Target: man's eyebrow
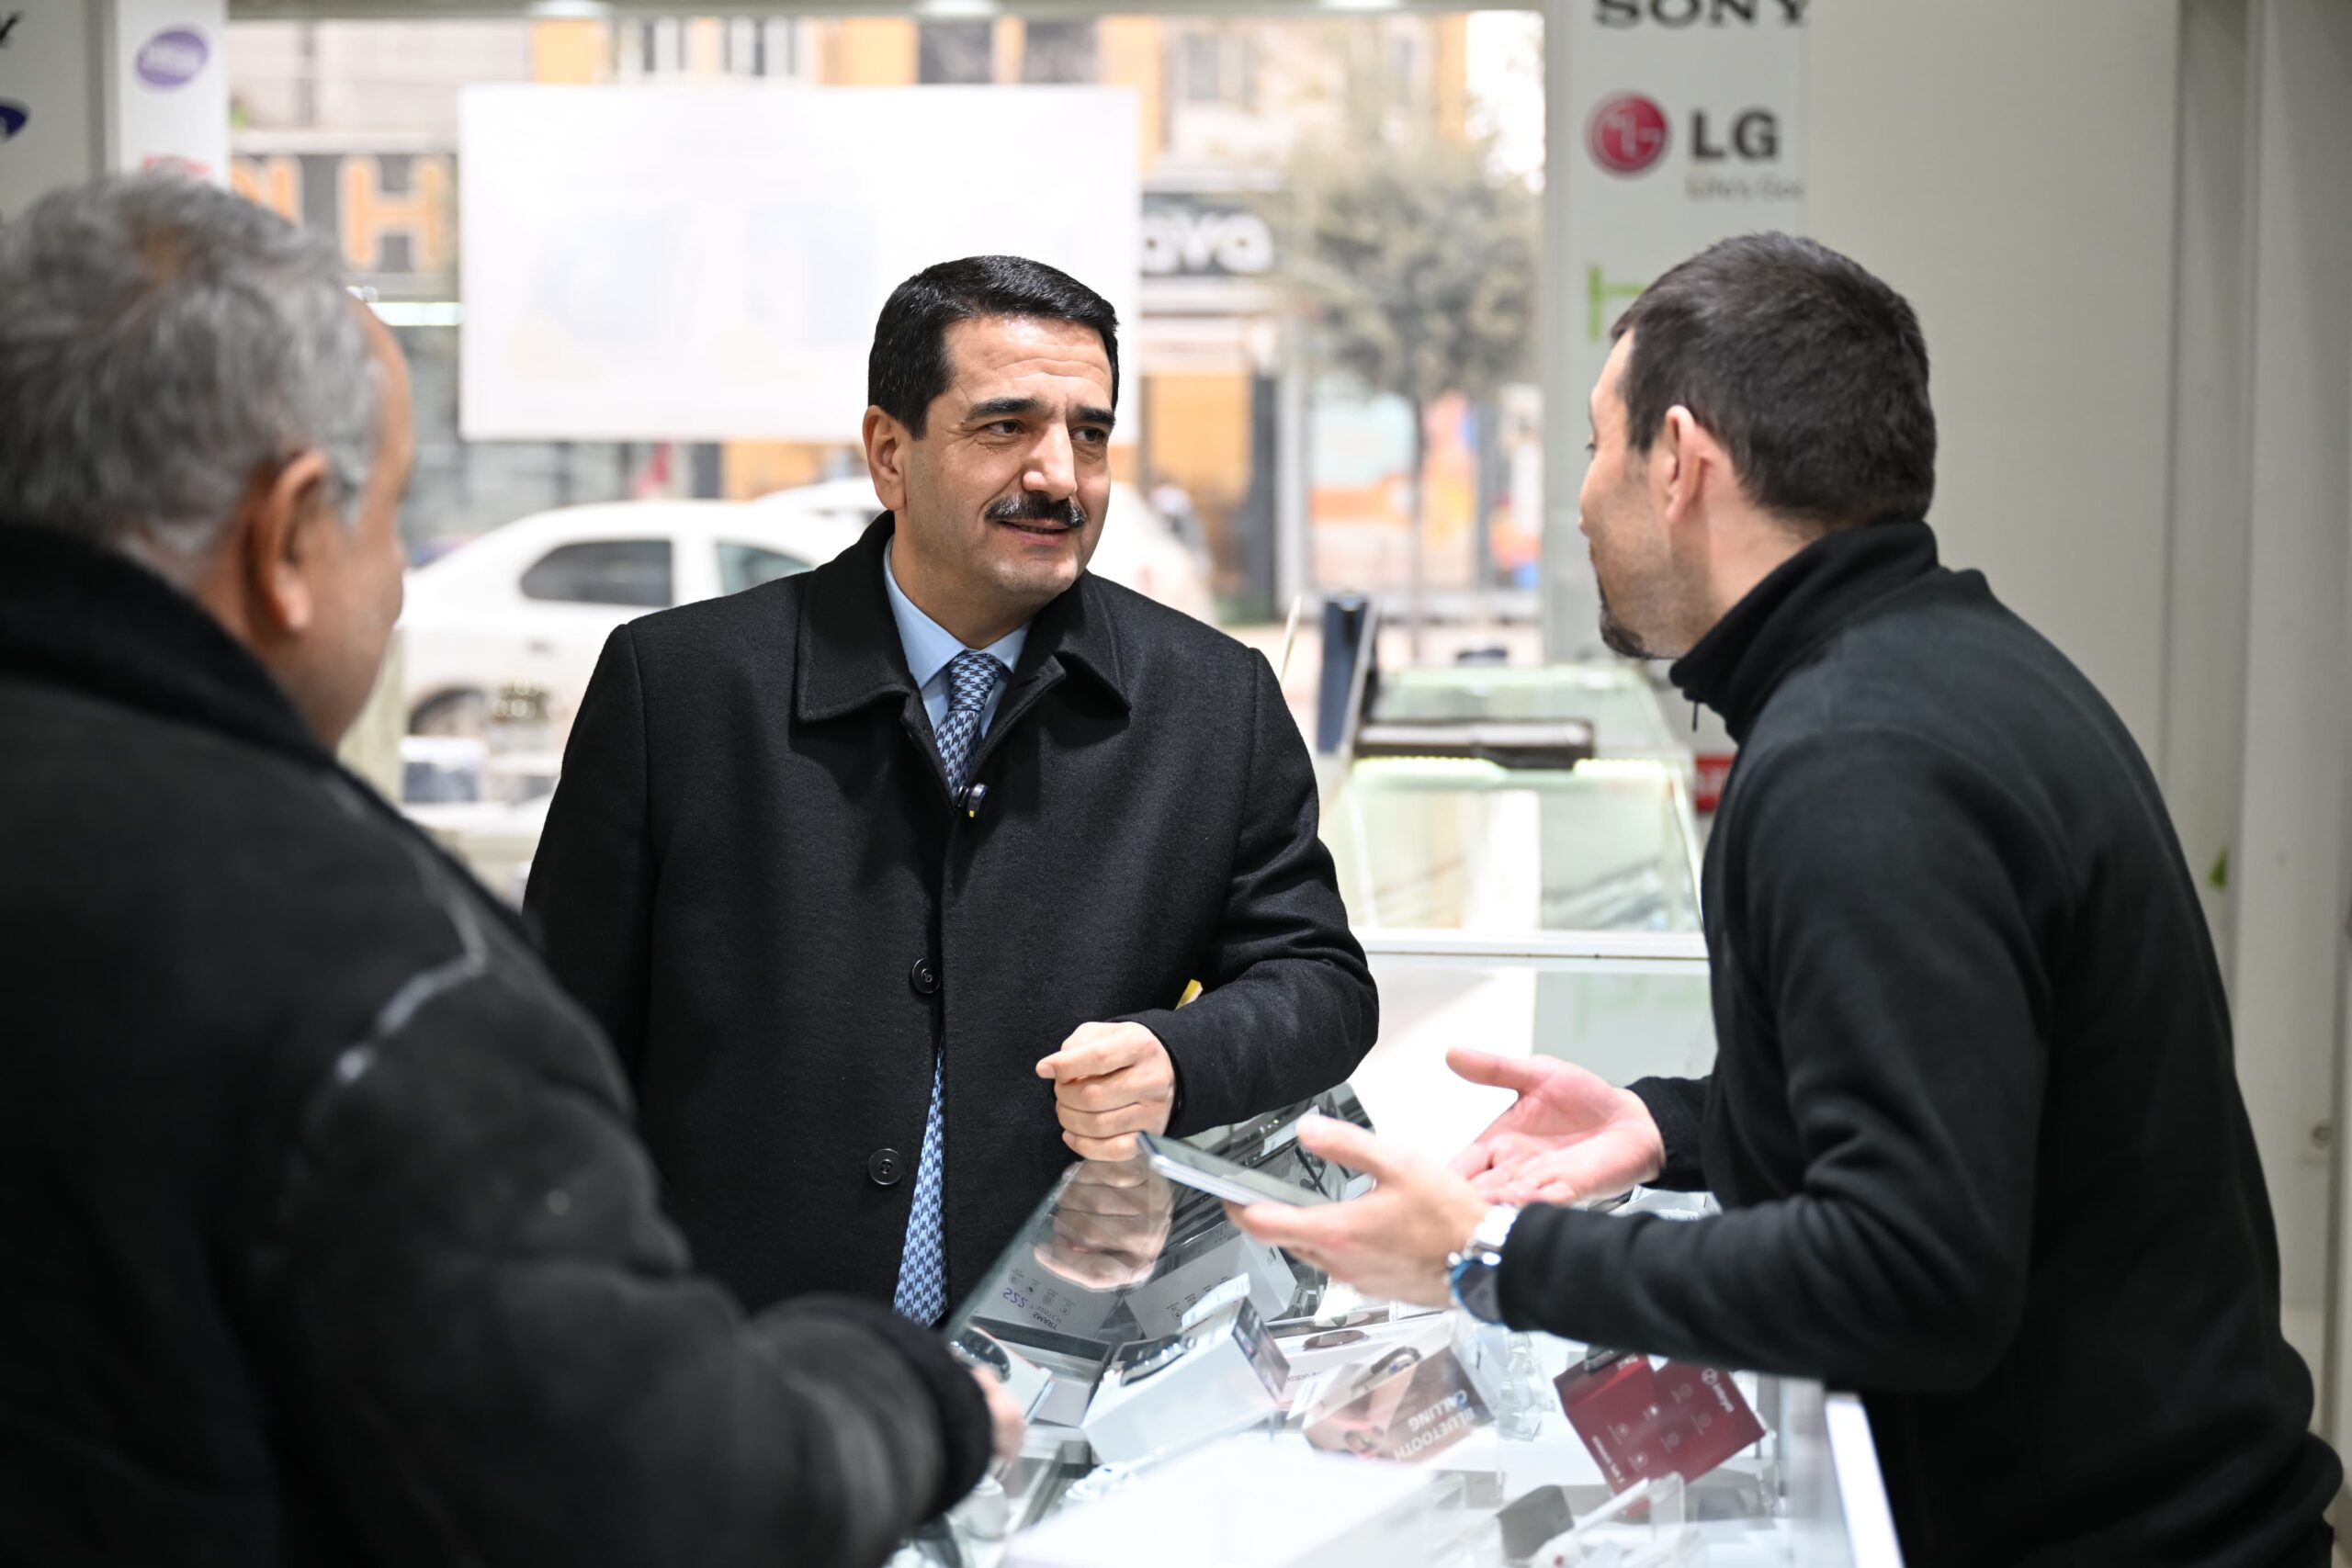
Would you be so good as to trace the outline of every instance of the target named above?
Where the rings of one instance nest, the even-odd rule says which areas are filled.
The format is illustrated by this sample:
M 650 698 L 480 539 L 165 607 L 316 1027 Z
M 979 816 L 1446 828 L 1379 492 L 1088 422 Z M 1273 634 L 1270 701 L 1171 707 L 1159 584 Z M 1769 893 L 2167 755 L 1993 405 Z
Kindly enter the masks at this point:
M 1035 417 L 1047 411 L 1043 400 L 1032 397 L 1007 397 L 984 400 L 967 408 L 965 417 L 966 423 L 985 423 L 1009 417 Z M 1115 426 L 1115 414 L 1110 409 L 1088 406 L 1074 411 L 1073 423 L 1109 427 Z
M 970 406 L 967 412 L 966 420 L 984 422 L 1010 416 L 1030 416 L 1042 412 L 1044 406 L 1042 400 L 1035 398 L 1006 397 L 985 400 Z

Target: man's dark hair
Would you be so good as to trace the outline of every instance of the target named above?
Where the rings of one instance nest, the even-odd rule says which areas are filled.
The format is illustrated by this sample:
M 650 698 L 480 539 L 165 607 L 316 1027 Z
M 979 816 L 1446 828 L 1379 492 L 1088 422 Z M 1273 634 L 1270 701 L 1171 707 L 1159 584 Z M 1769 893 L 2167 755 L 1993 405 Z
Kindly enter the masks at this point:
M 923 436 L 928 408 L 949 385 L 950 370 L 944 343 L 946 330 L 955 322 L 978 318 L 1013 317 L 1074 321 L 1093 328 L 1101 336 L 1111 371 L 1111 391 L 1115 403 L 1119 382 L 1116 315 L 1104 298 L 1057 268 L 1019 256 L 986 255 L 937 264 L 906 280 L 892 292 L 878 318 L 868 366 L 868 402 L 888 413 L 918 438 Z
M 1681 405 L 1727 448 L 1750 500 L 1776 514 L 1830 527 L 1924 518 L 1933 495 L 1936 428 L 1928 394 L 1928 356 L 1915 311 L 1900 295 L 1851 260 L 1813 241 L 1775 232 L 1725 239 L 1673 268 L 1645 290 L 1614 326 L 1612 338 L 1634 334 L 1621 384 L 1633 449 L 1646 454 L 1671 407 Z

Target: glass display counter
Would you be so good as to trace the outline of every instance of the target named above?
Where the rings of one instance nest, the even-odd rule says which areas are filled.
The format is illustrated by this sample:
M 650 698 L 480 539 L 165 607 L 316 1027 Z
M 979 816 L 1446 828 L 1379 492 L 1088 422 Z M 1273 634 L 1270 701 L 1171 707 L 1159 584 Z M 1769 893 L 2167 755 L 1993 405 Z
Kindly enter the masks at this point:
M 1367 705 L 1364 723 L 1377 725 L 1420 725 L 1448 723 L 1580 723 L 1589 727 L 1595 756 L 1651 761 L 1679 773 L 1688 790 L 1695 782 L 1694 754 L 1686 736 L 1670 724 L 1656 689 L 1639 668 L 1613 660 L 1532 667 L 1478 664 L 1414 667 L 1382 675 Z
M 1443 1065 L 1454 1046 L 1568 1059 L 1618 1084 L 1646 1076 L 1701 1077 L 1713 1063 L 1714 1039 L 1699 897 L 1698 842 L 1682 773 L 1658 761 L 1603 758 L 1564 770 L 1513 768 L 1466 759 L 1364 759 L 1352 765 L 1322 818 L 1354 932 L 1364 949 L 1381 994 L 1381 1036 L 1351 1081 L 1388 1134 L 1435 1158 L 1449 1157 L 1505 1106 L 1509 1095 L 1462 1082 Z M 1555 671 L 1486 669 L 1476 677 L 1541 693 Z M 1458 694 L 1474 671 L 1445 671 L 1425 691 Z M 1609 665 L 1610 678 L 1639 683 L 1633 672 Z M 1408 671 L 1392 697 L 1414 691 Z
M 1482 1568 L 1511 1562 L 1644 1564 L 1881 1564 L 1899 1561 L 1860 1407 L 1796 1381 L 1731 1373 L 1724 1379 L 1753 1417 L 1719 1461 L 1687 1479 L 1667 1465 L 1627 1461 L 1569 1413 L 1592 1368 L 1620 1364 L 1551 1337 L 1514 1335 L 1463 1316 L 1362 1302 L 1296 1260 L 1242 1237 L 1213 1198 L 1169 1183 L 1137 1161 L 1074 1166 L 944 1329 L 973 1360 L 994 1366 L 1034 1416 L 1024 1452 L 899 1552 L 893 1568 L 1102 1568 L 1215 1563 L 1238 1568 Z M 1210 1139 L 1244 1163 L 1337 1197 L 1360 1179 L 1300 1150 L 1288 1113 Z M 1634 1206 L 1690 1206 L 1702 1200 L 1637 1193 Z M 1363 1119 L 1351 1095 L 1324 1107 Z
M 1356 931 L 1454 931 L 1501 934 L 1578 931 L 1698 933 L 1700 927 L 1697 838 L 1681 777 L 1663 763 L 1628 760 L 1593 760 L 1562 770 L 1507 768 L 1489 761 L 1452 758 L 1384 758 L 1357 761 L 1325 810 L 1323 835 L 1334 856 L 1343 897 Z

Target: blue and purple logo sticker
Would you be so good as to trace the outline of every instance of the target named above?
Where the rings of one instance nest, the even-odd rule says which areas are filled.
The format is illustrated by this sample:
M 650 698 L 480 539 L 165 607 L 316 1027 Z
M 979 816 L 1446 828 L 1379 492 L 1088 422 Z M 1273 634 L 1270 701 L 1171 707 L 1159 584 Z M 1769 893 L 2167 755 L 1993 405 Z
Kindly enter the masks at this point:
M 209 58 L 209 47 L 203 34 L 192 28 L 175 28 L 160 32 L 141 49 L 134 63 L 139 77 L 151 86 L 166 90 L 185 85 L 200 73 Z
M 23 130 L 29 117 L 27 107 L 22 104 L 6 100 L 0 100 L 0 142 L 6 142 Z

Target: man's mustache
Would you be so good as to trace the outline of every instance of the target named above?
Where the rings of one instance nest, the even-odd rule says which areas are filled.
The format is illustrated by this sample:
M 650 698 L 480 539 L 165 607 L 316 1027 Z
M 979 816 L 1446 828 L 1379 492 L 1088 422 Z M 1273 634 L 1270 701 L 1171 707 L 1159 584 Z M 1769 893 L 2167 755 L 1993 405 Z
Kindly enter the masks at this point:
M 989 521 L 1037 525 L 1052 525 L 1073 530 L 1083 527 L 1089 519 L 1087 510 L 1076 497 L 1057 500 L 1037 492 L 1023 492 L 1018 495 L 1002 499 L 991 504 L 984 514 Z

